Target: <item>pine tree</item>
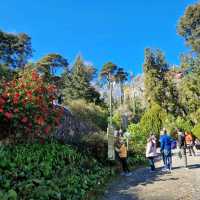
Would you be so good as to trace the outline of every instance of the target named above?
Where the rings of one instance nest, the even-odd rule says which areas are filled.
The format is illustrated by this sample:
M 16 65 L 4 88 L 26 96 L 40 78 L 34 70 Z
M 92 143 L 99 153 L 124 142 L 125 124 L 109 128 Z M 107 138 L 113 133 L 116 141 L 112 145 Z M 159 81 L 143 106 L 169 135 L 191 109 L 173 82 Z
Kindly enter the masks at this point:
M 178 34 L 184 37 L 187 45 L 191 46 L 193 50 L 199 53 L 200 53 L 200 36 L 199 38 L 200 32 L 200 3 L 196 3 L 196 4 L 189 6 L 186 10 L 184 14 L 180 19 L 178 26 Z
M 115 79 L 118 84 L 119 84 L 120 90 L 120 104 L 122 105 L 124 101 L 124 83 L 127 79 L 128 73 L 123 70 L 125 69 L 121 68 L 118 68 L 117 73 L 116 71 Z
M 91 66 L 85 64 L 84 61 L 81 56 L 78 56 L 76 59 L 71 71 L 63 75 L 65 82 L 65 86 L 63 91 L 65 96 L 65 99 L 69 100 L 70 99 L 84 99 L 90 102 L 94 102 L 99 103 L 101 102 L 100 97 L 100 95 L 91 84 L 91 82 L 95 73 L 95 69 Z
M 145 62 L 143 66 L 144 74 L 145 96 L 149 103 L 150 106 L 152 103 L 156 103 L 162 107 L 166 107 L 166 93 L 167 81 L 165 77 L 165 74 L 168 70 L 168 65 L 165 60 L 163 53 L 159 50 L 154 51 L 150 49 L 145 49 Z

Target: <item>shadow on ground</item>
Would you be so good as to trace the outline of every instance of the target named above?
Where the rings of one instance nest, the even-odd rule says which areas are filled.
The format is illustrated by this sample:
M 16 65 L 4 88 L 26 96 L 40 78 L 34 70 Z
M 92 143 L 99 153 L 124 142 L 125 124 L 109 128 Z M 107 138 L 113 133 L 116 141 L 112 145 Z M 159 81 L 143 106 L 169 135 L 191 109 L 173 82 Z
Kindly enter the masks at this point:
M 141 168 L 134 171 L 132 176 L 128 177 L 119 177 L 117 181 L 116 181 L 114 185 L 111 184 L 109 188 L 109 191 L 112 191 L 112 193 L 105 193 L 102 199 L 105 200 L 139 200 L 139 198 L 137 194 L 139 189 L 136 190 L 136 186 L 139 185 L 141 186 L 139 187 L 145 187 L 145 186 L 150 184 L 154 184 L 155 180 L 157 182 L 165 182 L 170 180 L 171 181 L 176 181 L 180 178 L 171 177 L 169 172 L 169 177 L 162 178 L 162 176 L 164 173 L 163 171 L 162 173 L 162 168 L 157 168 L 155 173 L 149 173 L 149 169 L 145 168 Z M 148 199 L 151 200 L 151 199 L 152 198 Z

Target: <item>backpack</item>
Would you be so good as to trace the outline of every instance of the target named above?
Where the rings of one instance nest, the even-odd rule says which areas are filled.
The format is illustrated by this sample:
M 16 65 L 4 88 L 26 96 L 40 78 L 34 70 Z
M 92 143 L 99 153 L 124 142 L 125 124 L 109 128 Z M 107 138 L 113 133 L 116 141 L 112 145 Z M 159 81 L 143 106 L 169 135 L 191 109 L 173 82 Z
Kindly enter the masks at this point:
M 172 141 L 171 146 L 172 149 L 176 149 L 177 147 L 177 143 L 174 139 L 174 141 Z

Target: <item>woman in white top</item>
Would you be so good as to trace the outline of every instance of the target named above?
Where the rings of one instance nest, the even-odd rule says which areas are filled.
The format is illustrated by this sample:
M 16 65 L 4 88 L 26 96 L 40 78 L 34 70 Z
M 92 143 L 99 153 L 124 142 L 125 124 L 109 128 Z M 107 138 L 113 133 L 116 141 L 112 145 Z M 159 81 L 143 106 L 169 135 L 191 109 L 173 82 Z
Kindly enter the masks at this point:
M 156 137 L 153 135 L 155 134 L 151 134 L 147 141 L 146 152 L 146 157 L 148 158 L 151 169 L 151 172 L 154 172 L 155 170 L 154 158 L 157 156 L 157 152 L 155 151 L 157 151 L 156 142 Z

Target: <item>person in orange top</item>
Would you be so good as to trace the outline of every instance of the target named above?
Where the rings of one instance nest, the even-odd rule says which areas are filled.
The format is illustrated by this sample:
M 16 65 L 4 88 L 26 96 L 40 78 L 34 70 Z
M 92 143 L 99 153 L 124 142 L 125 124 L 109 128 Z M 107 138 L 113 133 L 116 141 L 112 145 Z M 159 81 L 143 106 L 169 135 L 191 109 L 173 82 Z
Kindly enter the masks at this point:
M 189 155 L 192 156 L 192 152 L 195 157 L 195 152 L 193 148 L 194 147 L 194 143 L 192 135 L 190 132 L 185 132 L 185 139 L 186 145 L 189 150 Z
M 118 152 L 121 164 L 122 164 L 123 171 L 122 175 L 130 176 L 131 175 L 130 171 L 128 167 L 127 158 L 127 148 L 124 141 L 123 140 L 122 138 L 120 141 L 120 145 L 119 149 L 116 149 L 117 153 Z

